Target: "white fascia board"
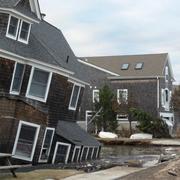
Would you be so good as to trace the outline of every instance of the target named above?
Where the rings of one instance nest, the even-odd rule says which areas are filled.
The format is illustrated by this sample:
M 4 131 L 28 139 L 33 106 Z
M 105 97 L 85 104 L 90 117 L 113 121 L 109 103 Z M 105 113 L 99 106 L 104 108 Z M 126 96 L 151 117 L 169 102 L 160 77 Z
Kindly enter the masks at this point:
M 164 73 L 166 63 L 168 63 L 170 71 L 173 81 L 175 81 L 174 75 L 173 72 L 172 65 L 170 61 L 169 55 L 167 55 L 167 59 L 165 64 L 164 67 L 163 71 Z
M 19 16 L 17 17 L 22 18 L 26 20 L 31 23 L 39 23 L 40 21 L 34 19 L 25 15 L 14 9 L 8 8 L 0 8 L 0 12 L 5 13 L 10 13 L 12 15 Z
M 77 85 L 85 88 L 85 85 L 89 86 L 90 84 L 81 80 L 78 79 L 70 76 L 68 79 L 68 82 L 70 82 L 74 84 L 78 84 Z
M 153 79 L 162 78 L 165 76 L 141 76 L 135 77 L 136 76 L 131 76 L 127 77 L 129 76 L 126 77 L 122 76 L 117 77 L 111 76 L 113 77 L 108 77 L 109 80 L 122 80 L 135 79 Z
M 103 68 L 97 66 L 84 61 L 80 59 L 78 59 L 79 62 L 83 64 L 87 65 L 94 68 L 104 72 L 114 76 L 121 76 L 119 74 L 115 73 Z
M 41 15 L 40 8 L 38 0 L 29 0 L 31 9 L 31 11 L 35 13 L 40 20 L 42 19 Z
M 27 58 L 17 55 L 8 51 L 7 51 L 0 49 L 0 57 L 9 59 L 10 60 L 24 64 L 25 64 L 36 67 L 42 69 L 59 74 L 66 77 L 70 77 L 69 76 L 74 74 L 74 72 L 67 70 L 63 68 L 58 67 L 54 65 L 52 65 L 38 61 L 38 60 Z

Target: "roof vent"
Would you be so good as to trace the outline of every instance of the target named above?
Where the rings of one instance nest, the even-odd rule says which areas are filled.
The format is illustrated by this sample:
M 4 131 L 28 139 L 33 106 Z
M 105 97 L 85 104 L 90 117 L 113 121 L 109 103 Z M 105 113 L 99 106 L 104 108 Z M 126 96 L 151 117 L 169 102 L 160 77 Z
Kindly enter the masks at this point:
M 143 68 L 143 64 L 145 63 L 140 62 L 142 63 L 138 63 L 135 65 L 135 69 L 138 70 Z
M 129 65 L 130 64 L 126 63 L 121 66 L 121 70 L 128 70 L 129 66 Z
M 66 63 L 70 62 L 69 61 L 69 56 L 67 56 Z

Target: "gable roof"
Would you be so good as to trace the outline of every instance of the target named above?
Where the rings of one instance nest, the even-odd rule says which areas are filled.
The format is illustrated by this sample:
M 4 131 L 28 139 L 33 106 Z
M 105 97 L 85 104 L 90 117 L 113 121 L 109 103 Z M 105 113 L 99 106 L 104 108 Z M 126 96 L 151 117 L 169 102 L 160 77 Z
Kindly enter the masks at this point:
M 30 8 L 26 8 L 24 7 L 22 2 L 26 0 L 0 0 L 0 8 L 4 8 L 10 11 L 13 10 L 14 10 L 25 15 L 26 16 L 27 16 L 37 21 L 39 19 L 41 19 L 40 15 L 39 17 L 40 11 L 39 4 L 37 0 L 35 0 L 29 1 L 29 4 Z M 36 6 L 38 6 L 36 11 L 34 10 L 35 8 L 35 1 L 37 1 L 36 4 Z M 33 7 L 32 5 L 33 2 Z
M 168 53 L 162 53 L 160 54 L 152 54 L 134 55 L 114 56 L 109 56 L 89 57 L 84 57 L 84 61 L 87 63 L 106 69 L 109 71 L 119 74 L 119 76 L 126 77 L 152 77 L 163 76 L 164 68 L 168 60 L 169 63 L 168 57 Z M 135 67 L 137 63 L 143 63 L 143 65 L 142 69 L 135 69 Z M 121 68 L 123 64 L 129 64 L 129 68 L 126 70 L 122 70 Z

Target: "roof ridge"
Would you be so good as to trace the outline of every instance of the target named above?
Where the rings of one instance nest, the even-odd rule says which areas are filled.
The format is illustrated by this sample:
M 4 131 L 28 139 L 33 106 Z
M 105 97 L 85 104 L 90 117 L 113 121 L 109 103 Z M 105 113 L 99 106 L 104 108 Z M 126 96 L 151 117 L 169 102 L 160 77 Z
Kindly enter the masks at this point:
M 132 56 L 130 57 L 135 56 L 143 56 L 158 55 L 168 55 L 167 51 L 166 53 L 155 53 L 149 54 L 151 53 L 143 54 L 132 54 L 126 55 L 128 54 L 124 55 L 109 55 L 101 56 L 103 55 L 97 56 L 92 56 L 78 57 L 79 58 L 94 58 L 109 57 L 125 57 Z

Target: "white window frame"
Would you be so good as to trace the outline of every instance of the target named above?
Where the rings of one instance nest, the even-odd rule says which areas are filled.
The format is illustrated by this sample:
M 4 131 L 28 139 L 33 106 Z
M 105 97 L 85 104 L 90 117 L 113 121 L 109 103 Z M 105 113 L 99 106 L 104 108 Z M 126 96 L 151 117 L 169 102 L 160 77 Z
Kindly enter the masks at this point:
M 34 100 L 40 101 L 45 103 L 47 100 L 48 95 L 51 82 L 52 78 L 52 72 L 46 71 L 46 70 L 34 67 L 32 67 L 30 76 L 27 89 L 26 93 L 26 97 Z M 35 69 L 36 69 L 49 73 L 48 81 L 46 89 L 45 97 L 44 98 L 40 98 L 35 96 L 29 95 L 30 88 L 31 86 L 32 80 L 34 73 Z
M 48 160 L 50 153 L 51 149 L 54 136 L 55 130 L 55 128 L 53 128 L 47 127 L 44 134 L 43 143 L 42 144 L 40 153 L 39 160 L 40 163 L 44 163 L 48 162 Z M 47 132 L 47 130 L 52 130 L 53 132 L 50 143 L 49 151 L 48 152 L 48 156 L 47 160 L 42 160 L 41 157 L 42 153 L 45 140 Z
M 31 30 L 31 23 L 28 22 L 24 20 L 21 20 L 19 28 L 18 41 L 23 43 L 28 44 L 29 40 L 29 38 Z M 29 29 L 28 33 L 27 40 L 25 40 L 21 38 L 20 37 L 21 32 L 22 30 L 22 26 L 23 22 L 30 24 L 29 25 Z
M 15 62 L 13 73 L 11 84 L 10 89 L 10 94 L 17 95 L 21 94 L 19 93 L 21 92 L 19 91 L 20 92 L 15 91 L 12 90 L 14 81 L 15 75 L 17 64 L 22 64 L 22 63 Z M 23 72 L 23 73 L 22 77 L 23 76 L 21 80 L 20 87 L 20 89 L 21 90 L 23 79 L 25 70 L 25 66 Z M 23 65 L 24 65 L 25 64 L 23 64 Z
M 32 162 L 30 161 L 32 161 L 34 156 L 35 150 L 37 143 L 40 129 L 40 125 L 38 125 L 36 124 L 23 121 L 20 121 L 19 123 L 17 132 L 15 141 L 12 153 L 13 157 L 14 158 L 23 160 L 28 161 Z M 32 157 L 28 158 L 22 156 L 16 155 L 16 151 L 19 138 L 22 126 L 23 125 L 25 125 L 30 126 L 36 128 L 37 128 L 36 131 L 35 139 L 34 142 L 31 154 L 31 156 Z
M 69 110 L 71 110 L 75 111 L 76 110 L 79 99 L 80 94 L 81 90 L 81 86 L 79 84 L 75 83 L 73 86 L 72 93 L 71 91 L 71 96 L 69 104 Z M 71 105 L 74 92 L 75 86 L 78 86 L 79 87 L 78 94 L 76 100 L 75 107 L 72 107 Z
M 126 103 L 128 103 L 128 89 L 117 89 L 117 101 L 120 105 L 121 104 L 120 99 L 120 94 L 119 93 L 123 91 L 126 91 L 127 95 L 126 99 Z
M 82 161 L 83 153 L 84 153 L 84 149 L 87 148 L 87 151 L 85 156 L 85 160 L 86 162 L 89 151 L 89 146 L 84 146 L 82 149 L 80 160 L 81 161 Z
M 116 116 L 116 120 L 119 121 L 128 121 L 128 116 L 126 113 L 127 117 L 127 118 L 122 118 L 118 117 L 124 114 L 117 114 Z
M 167 65 L 165 68 L 165 80 L 166 84 L 168 81 L 169 73 L 169 69 Z
M 71 144 L 61 142 L 57 142 L 56 145 L 53 157 L 52 163 L 54 164 L 55 162 L 57 152 L 59 144 L 60 145 L 67 146 L 68 148 L 67 154 L 66 155 L 65 164 L 67 164 L 70 152 L 71 146 Z
M 19 30 L 20 20 L 17 16 L 13 15 L 9 15 L 8 25 L 7 28 L 6 33 L 6 37 L 10 38 L 14 40 L 17 40 L 17 38 Z M 8 33 L 11 19 L 11 17 L 14 17 L 18 19 L 18 23 L 17 28 L 16 35 L 14 36 Z
M 81 146 L 75 146 L 72 157 L 72 161 L 71 159 L 72 163 L 74 161 L 75 153 L 76 149 L 79 149 L 78 158 L 77 156 L 77 161 L 78 163 L 81 151 Z
M 100 90 L 98 89 L 93 89 L 93 103 L 95 103 L 96 102 L 95 99 L 95 93 L 100 93 Z M 97 102 L 99 102 L 99 98 L 98 101 Z

